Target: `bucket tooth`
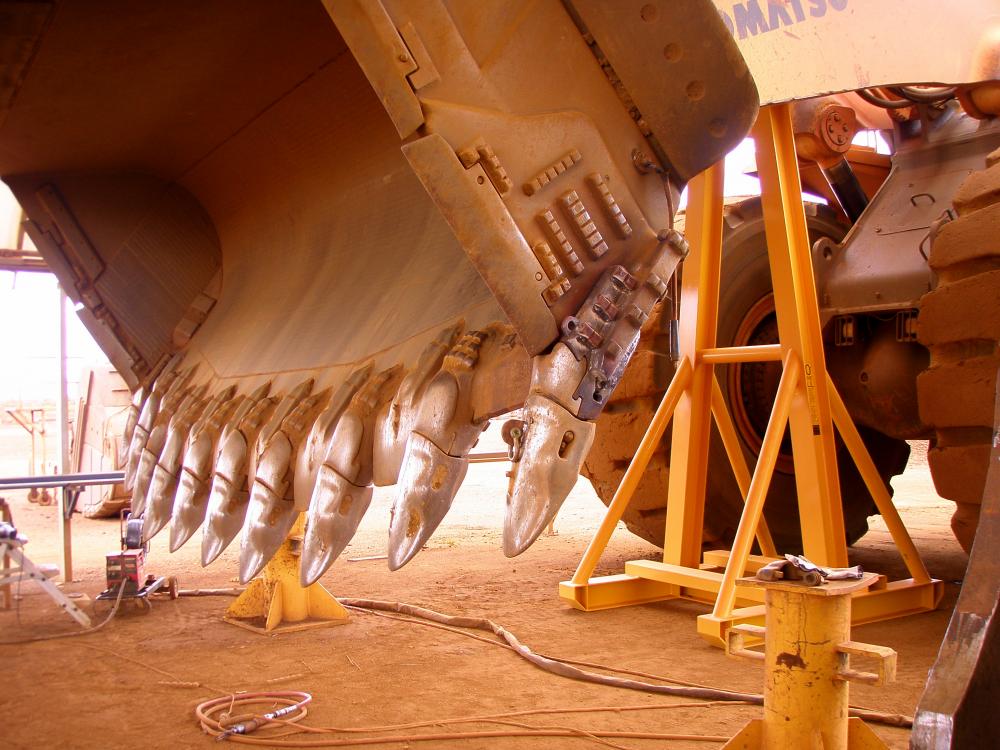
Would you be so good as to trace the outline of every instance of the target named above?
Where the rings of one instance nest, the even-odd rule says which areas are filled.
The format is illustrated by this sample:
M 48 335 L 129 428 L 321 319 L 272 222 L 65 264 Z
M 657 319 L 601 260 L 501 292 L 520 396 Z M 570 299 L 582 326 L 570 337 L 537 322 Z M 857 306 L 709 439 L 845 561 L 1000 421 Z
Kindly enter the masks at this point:
M 207 384 L 199 387 L 182 391 L 174 390 L 175 380 L 160 401 L 148 436 L 143 442 L 133 477 L 131 508 L 132 515 L 138 516 L 145 510 L 155 468 L 161 453 L 165 447 L 170 421 L 175 413 L 182 413 L 198 401 L 207 389 Z M 136 429 L 133 442 L 134 447 L 140 434 L 140 426 L 143 421 L 141 417 Z M 152 402 L 154 393 L 146 403 Z
M 145 388 L 139 387 L 135 392 L 132 397 L 128 410 L 122 439 L 119 445 L 118 466 L 123 467 L 127 465 L 129 453 L 129 447 L 131 443 L 140 414 L 148 393 Z
M 313 378 L 308 378 L 282 397 L 278 399 L 277 404 L 267 420 L 259 430 L 253 443 L 249 455 L 249 470 L 248 475 L 251 479 L 255 474 L 257 458 L 261 455 L 268 441 L 280 428 L 285 419 L 303 398 L 307 397 L 311 392 L 315 382 Z
M 302 511 L 308 506 L 320 467 L 328 451 L 339 420 L 356 392 L 370 378 L 374 364 L 369 362 L 352 372 L 344 383 L 337 388 L 326 407 L 314 422 L 305 441 L 299 450 L 295 464 L 293 492 L 297 507 Z
M 127 441 L 127 447 L 124 458 L 124 486 L 127 491 L 133 491 L 136 474 L 143 450 L 155 425 L 161 420 L 160 411 L 166 411 L 168 417 L 162 421 L 166 422 L 176 407 L 180 398 L 187 392 L 183 389 L 190 381 L 196 369 L 191 368 L 181 373 L 175 371 L 169 366 L 155 381 L 139 412 L 136 422 Z M 134 397 L 133 403 L 139 400 Z
M 245 584 L 255 576 L 281 545 L 294 523 L 296 515 L 293 501 L 286 496 L 289 488 L 289 464 L 292 458 L 293 449 L 290 441 L 284 434 L 278 433 L 272 439 L 258 461 L 257 471 L 254 477 L 246 516 L 246 527 L 242 538 L 240 560 L 240 580 Z
M 194 437 L 187 448 L 183 459 L 171 517 L 170 551 L 175 552 L 191 537 L 204 520 L 210 486 L 214 439 L 209 435 L 203 433 Z
M 523 419 L 505 426 L 505 438 L 510 441 L 513 461 L 508 492 L 503 538 L 503 552 L 508 557 L 513 557 L 527 550 L 555 516 L 569 493 L 575 485 L 583 462 L 589 451 L 596 429 L 594 423 L 579 419 L 556 402 L 538 394 L 531 394 L 522 411 Z
M 393 506 L 389 530 L 388 561 L 390 570 L 397 570 L 411 560 L 429 539 L 451 508 L 454 497 L 464 480 L 468 466 L 468 458 L 452 456 L 442 451 L 430 440 L 416 431 L 410 437 L 400 477 L 401 492 Z
M 297 451 L 303 442 L 307 433 L 329 396 L 329 389 L 300 399 L 284 418 L 278 428 L 266 442 L 257 460 L 247 513 L 246 525 L 241 545 L 240 576 L 243 583 L 247 583 L 278 550 L 292 528 L 299 514 L 293 495 L 293 475 Z
M 324 463 L 320 468 L 308 511 L 305 535 L 300 564 L 300 582 L 304 587 L 316 582 L 337 558 L 352 539 L 371 502 L 373 491 L 373 486 L 359 486 L 352 483 L 329 464 Z
M 146 498 L 143 528 L 143 541 L 147 542 L 167 525 L 172 513 L 180 475 L 183 452 L 193 425 L 205 411 L 215 409 L 223 397 L 231 396 L 233 388 L 229 388 L 219 394 L 211 401 L 207 402 L 202 399 L 195 399 L 188 403 L 187 407 L 171 418 L 168 426 L 166 440 L 157 462 Z
M 466 332 L 446 356 L 440 370 L 427 386 L 421 398 L 414 428 L 407 444 L 399 480 L 399 493 L 394 504 L 389 532 L 389 567 L 394 571 L 408 562 L 431 536 L 450 508 L 467 471 L 468 454 L 489 421 L 476 421 L 471 396 L 473 377 L 484 343 L 491 337 L 493 329 Z
M 154 390 L 145 401 L 133 430 L 126 453 L 124 484 L 126 489 L 130 491 L 134 490 L 136 475 L 142 454 L 148 440 L 158 413 L 163 394 L 155 390 L 155 385 Z
M 689 250 L 682 234 L 670 229 L 656 235 L 656 244 L 646 262 L 630 268 L 618 265 L 607 268 L 575 315 L 565 317 L 561 323 L 562 336 L 549 353 L 533 358 L 530 394 L 525 406 L 523 423 L 515 428 L 521 435 L 510 442 L 512 461 L 504 529 L 504 553 L 510 558 L 526 550 L 550 522 L 574 486 L 593 439 L 597 419 L 620 380 L 639 341 L 641 327 L 668 288 L 667 282 Z M 516 431 L 509 429 L 504 432 L 510 438 Z
M 336 424 L 309 500 L 304 543 L 300 564 L 300 580 L 312 582 L 320 577 L 350 541 L 371 501 L 373 470 L 373 447 L 376 416 L 397 392 L 403 373 L 401 366 L 397 365 L 369 376 L 353 396 Z
M 213 466 L 227 429 L 234 429 L 256 403 L 266 396 L 270 386 L 269 381 L 248 396 L 239 395 L 235 398 L 222 400 L 212 413 L 208 413 L 193 427 L 183 459 L 171 520 L 170 551 L 174 552 L 186 543 L 204 521 L 210 492 Z
M 159 455 L 163 448 L 166 440 L 167 426 L 162 423 L 153 428 L 141 451 L 134 477 L 131 504 L 131 514 L 138 517 L 144 513 L 148 494 L 152 478 Z
M 275 410 L 278 399 L 273 397 L 261 397 L 232 428 L 228 428 L 220 438 L 220 446 L 213 473 L 202 540 L 202 565 L 206 566 L 216 559 L 232 541 L 242 527 L 249 498 L 249 475 L 250 447 L 255 444 L 259 434 Z
M 229 434 L 222 446 L 214 473 L 210 493 L 207 512 L 207 521 L 202 538 L 202 565 L 206 566 L 217 558 L 239 533 L 245 519 L 249 497 L 246 471 L 249 449 L 246 438 L 241 431 L 237 430 Z
M 460 321 L 440 331 L 423 350 L 414 369 L 406 375 L 392 401 L 380 411 L 376 419 L 374 454 L 374 484 L 378 486 L 388 486 L 397 483 L 402 464 L 407 440 L 414 426 L 420 399 L 430 381 L 440 369 L 444 359 L 464 328 L 464 322 Z

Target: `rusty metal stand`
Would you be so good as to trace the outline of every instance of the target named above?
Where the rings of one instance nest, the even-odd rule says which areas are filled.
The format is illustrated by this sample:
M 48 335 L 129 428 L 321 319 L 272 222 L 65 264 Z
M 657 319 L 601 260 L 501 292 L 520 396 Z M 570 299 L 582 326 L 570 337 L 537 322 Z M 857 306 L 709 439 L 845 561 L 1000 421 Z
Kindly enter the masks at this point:
M 299 561 L 305 517 L 301 514 L 279 550 L 266 566 L 260 576 L 252 580 L 246 589 L 228 608 L 224 621 L 260 634 L 273 634 L 343 624 L 349 619 L 347 609 L 319 582 L 303 588 L 299 582 Z
M 736 580 L 775 559 L 777 552 L 761 512 L 787 424 L 791 433 L 804 554 L 815 563 L 833 568 L 848 565 L 833 427 L 837 429 L 881 513 L 911 577 L 897 582 L 876 575 L 865 589 L 854 594 L 853 622 L 868 622 L 934 609 L 943 594 L 941 583 L 930 578 L 835 387 L 826 372 L 820 320 L 789 108 L 781 104 L 762 109 L 754 131 L 780 344 L 758 346 L 716 347 L 722 249 L 723 167 L 718 163 L 690 183 L 687 225 L 691 247 L 681 285 L 680 344 L 681 361 L 600 526 L 571 580 L 560 584 L 560 596 L 576 608 L 590 610 L 678 598 L 710 604 L 713 612 L 698 617 L 698 633 L 721 647 L 732 624 L 763 621 L 763 592 L 752 588 L 736 594 Z M 663 561 L 638 560 L 626 563 L 624 575 L 592 578 L 596 565 L 669 422 L 674 424 Z M 751 476 L 713 368 L 717 364 L 782 361 L 783 372 L 755 470 Z M 714 418 L 746 505 L 731 549 L 701 553 L 710 430 Z M 750 555 L 755 536 L 763 555 Z
M 849 683 L 853 681 L 880 687 L 895 680 L 897 654 L 894 649 L 851 641 L 851 594 L 873 584 L 878 576 L 868 575 L 860 581 L 831 581 L 815 587 L 785 581 L 763 582 L 752 578 L 739 580 L 740 589 L 765 591 L 767 629 L 749 625 L 734 626 L 728 633 L 726 650 L 729 655 L 763 661 L 765 666 L 764 718 L 751 721 L 724 746 L 724 750 L 787 750 L 791 748 L 823 748 L 827 750 L 881 750 L 887 747 L 861 719 L 849 717 Z M 877 674 L 851 669 L 851 656 L 874 658 L 878 666 Z M 764 652 L 745 649 L 744 636 L 764 637 L 766 632 Z

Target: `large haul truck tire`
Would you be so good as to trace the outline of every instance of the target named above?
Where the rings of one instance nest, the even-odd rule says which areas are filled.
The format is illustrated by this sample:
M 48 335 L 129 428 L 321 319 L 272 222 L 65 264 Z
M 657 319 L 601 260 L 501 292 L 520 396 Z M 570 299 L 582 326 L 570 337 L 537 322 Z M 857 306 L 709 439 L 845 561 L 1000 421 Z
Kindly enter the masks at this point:
M 953 202 L 957 218 L 941 227 L 930 246 L 929 264 L 937 276 L 937 287 L 923 297 L 918 322 L 918 339 L 931 351 L 931 366 L 918 377 L 918 400 L 922 420 L 934 427 L 936 434 L 927 458 L 938 494 L 957 503 L 951 524 L 956 539 L 968 553 L 975 536 L 988 465 L 993 431 L 993 403 L 1000 358 L 1000 149 L 987 158 L 987 169 L 970 175 L 959 188 Z
M 718 337 L 719 346 L 774 343 L 778 340 L 761 204 L 757 198 L 726 207 Z M 640 348 L 599 422 L 594 445 L 583 469 L 603 501 L 608 505 L 674 371 L 667 353 L 667 336 L 662 323 L 654 323 L 643 333 Z M 748 466 L 753 469 L 780 375 L 780 364 L 769 363 L 717 367 L 716 372 L 740 436 Z M 705 521 L 705 543 L 726 545 L 733 539 L 744 504 L 717 431 L 713 428 L 709 460 Z M 663 546 L 669 470 L 670 433 L 668 429 L 622 518 L 631 532 L 659 546 Z M 799 518 L 788 434 L 768 493 L 764 513 L 780 552 L 801 550 Z M 845 448 L 837 442 L 847 541 L 853 543 L 868 531 L 867 517 L 876 513 L 874 504 Z M 884 482 L 904 469 L 909 452 L 907 443 L 859 426 Z M 830 208 L 812 203 L 805 205 L 811 241 L 827 236 L 839 241 L 847 230 Z

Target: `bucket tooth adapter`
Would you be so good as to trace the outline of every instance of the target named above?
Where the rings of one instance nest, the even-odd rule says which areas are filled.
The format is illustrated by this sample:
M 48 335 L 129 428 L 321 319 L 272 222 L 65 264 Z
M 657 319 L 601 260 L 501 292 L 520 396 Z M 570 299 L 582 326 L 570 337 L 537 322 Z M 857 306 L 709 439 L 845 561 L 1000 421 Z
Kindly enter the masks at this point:
M 267 382 L 248 395 L 239 395 L 235 398 L 224 400 L 212 413 L 205 416 L 192 428 L 190 438 L 183 457 L 180 476 L 171 514 L 170 551 L 175 552 L 189 540 L 205 520 L 211 484 L 213 467 L 218 458 L 219 448 L 230 430 L 235 428 L 255 404 L 267 396 L 271 382 Z
M 374 469 L 374 446 L 377 415 L 388 406 L 404 380 L 402 366 L 395 366 L 371 375 L 355 394 L 339 419 L 318 472 L 309 500 L 304 540 L 300 564 L 300 583 L 307 587 L 320 578 L 352 539 L 371 501 Z
M 327 389 L 301 399 L 261 449 L 253 479 L 240 555 L 240 578 L 244 584 L 255 576 L 277 551 L 288 535 L 301 511 L 294 499 L 294 474 L 298 454 L 306 440 L 309 429 L 323 409 L 331 393 Z

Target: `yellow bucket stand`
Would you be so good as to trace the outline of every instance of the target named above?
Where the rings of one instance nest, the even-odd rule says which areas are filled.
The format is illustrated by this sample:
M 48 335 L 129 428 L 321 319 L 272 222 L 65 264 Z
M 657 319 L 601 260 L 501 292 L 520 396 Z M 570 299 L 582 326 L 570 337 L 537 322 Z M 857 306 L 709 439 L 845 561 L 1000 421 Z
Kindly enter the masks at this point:
M 821 326 L 789 107 L 783 104 L 762 108 L 754 132 L 780 344 L 718 348 L 716 340 L 722 248 L 723 206 L 723 164 L 717 164 L 690 182 L 687 224 L 690 251 L 681 280 L 679 333 L 681 358 L 675 374 L 596 533 L 571 580 L 560 584 L 560 596 L 574 607 L 587 611 L 678 598 L 706 603 L 713 611 L 698 618 L 698 633 L 717 646 L 724 646 L 728 629 L 735 624 L 764 622 L 763 589 L 745 588 L 737 594 L 736 581 L 778 557 L 763 517 L 763 505 L 787 424 L 791 434 L 804 555 L 825 568 L 847 566 L 847 551 L 833 431 L 835 426 L 865 482 L 911 576 L 896 582 L 877 575 L 854 594 L 853 622 L 869 622 L 935 609 L 943 593 L 941 582 L 931 579 L 825 366 Z M 626 563 L 624 575 L 592 578 L 600 557 L 670 421 L 674 423 L 663 561 L 636 560 Z M 751 475 L 713 368 L 716 364 L 780 361 L 784 368 L 755 469 Z M 714 419 L 746 504 L 731 549 L 701 553 L 710 431 Z M 763 555 L 750 555 L 755 537 Z
M 333 595 L 318 582 L 304 588 L 299 584 L 299 560 L 305 516 L 300 514 L 292 530 L 275 555 L 266 565 L 261 575 L 251 581 L 247 588 L 229 607 L 223 619 L 227 622 L 261 634 L 296 631 L 317 627 L 344 624 L 348 619 L 348 612 Z
M 812 587 L 783 581 L 765 582 L 745 578 L 738 582 L 740 588 L 765 591 L 766 623 L 765 652 L 751 651 L 744 647 L 744 636 L 764 637 L 765 628 L 739 624 L 728 631 L 727 654 L 763 661 L 765 666 L 764 718 L 753 720 L 724 746 L 724 750 L 788 750 L 795 748 L 826 750 L 881 750 L 887 746 L 860 718 L 849 718 L 849 681 L 879 686 L 895 681 L 897 652 L 889 648 L 851 641 L 851 594 L 869 588 L 878 576 L 869 574 L 860 581 L 835 581 Z M 878 666 L 877 674 L 852 669 L 849 662 L 851 656 L 875 658 Z

